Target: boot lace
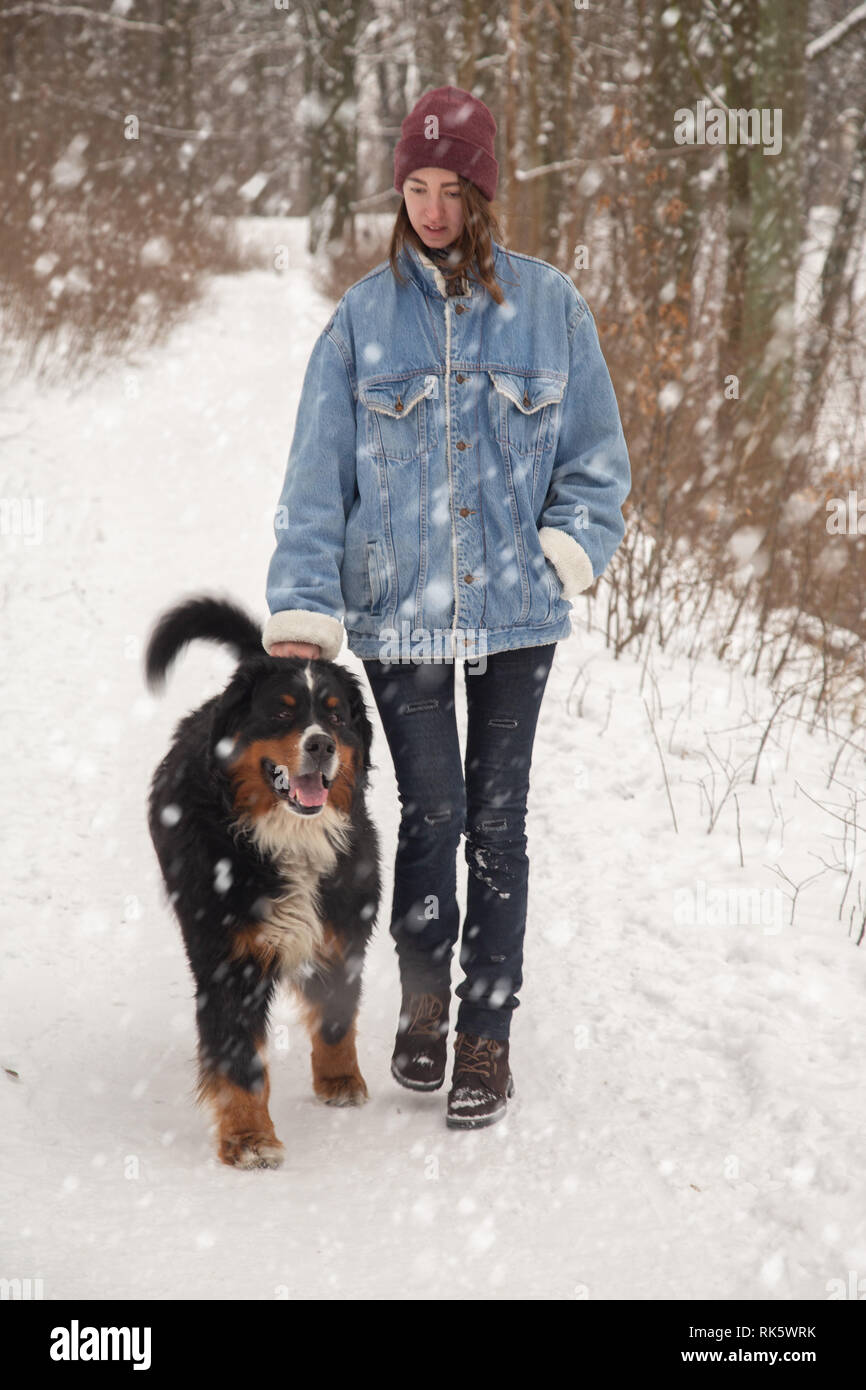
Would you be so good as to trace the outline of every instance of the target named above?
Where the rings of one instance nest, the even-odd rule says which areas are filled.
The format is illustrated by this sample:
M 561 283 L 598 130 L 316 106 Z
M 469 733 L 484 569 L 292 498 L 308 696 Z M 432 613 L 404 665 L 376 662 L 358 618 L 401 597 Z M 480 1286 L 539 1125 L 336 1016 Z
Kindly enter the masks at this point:
M 492 1073 L 492 1066 L 496 1055 L 501 1045 L 497 1040 L 481 1038 L 472 1043 L 463 1034 L 461 1038 L 458 1056 L 459 1069 L 464 1072 L 490 1078 Z
M 413 1035 L 429 1036 L 433 1038 L 439 1039 L 441 1035 L 440 1021 L 442 1013 L 443 1003 L 437 995 L 428 993 L 410 996 L 410 1021 L 408 1032 Z

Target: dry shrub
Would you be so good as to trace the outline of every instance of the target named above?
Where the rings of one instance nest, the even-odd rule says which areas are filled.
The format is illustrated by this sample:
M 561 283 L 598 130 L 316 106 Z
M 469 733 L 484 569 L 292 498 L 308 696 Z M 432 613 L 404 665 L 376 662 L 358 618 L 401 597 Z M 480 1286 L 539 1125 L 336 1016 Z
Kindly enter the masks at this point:
M 77 207 L 73 196 L 40 202 L 32 213 L 26 195 L 17 199 L 0 266 L 0 312 L 3 324 L 4 364 L 8 373 L 34 372 L 46 381 L 77 379 L 100 372 L 120 355 L 162 342 L 201 294 L 208 274 L 240 271 L 247 265 L 230 221 L 213 219 L 197 211 L 176 215 L 152 201 L 144 210 L 130 189 L 120 188 L 109 198 L 84 198 Z

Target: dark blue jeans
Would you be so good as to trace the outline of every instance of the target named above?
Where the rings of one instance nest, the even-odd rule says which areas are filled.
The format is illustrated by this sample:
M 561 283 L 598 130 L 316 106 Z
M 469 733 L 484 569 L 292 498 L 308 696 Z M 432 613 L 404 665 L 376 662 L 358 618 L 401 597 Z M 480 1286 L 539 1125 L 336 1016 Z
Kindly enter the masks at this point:
M 529 872 L 525 823 L 532 751 L 539 710 L 557 644 L 552 643 L 487 655 L 483 671 L 464 660 L 467 718 L 465 773 L 461 761 L 455 710 L 454 663 L 392 663 L 363 660 L 393 760 L 401 808 L 390 930 L 396 946 L 402 987 L 418 992 L 448 988 L 454 944 L 461 939 L 459 962 L 466 976 L 455 991 L 460 1000 L 456 1030 L 499 1040 L 507 1039 L 521 983 Z M 460 935 L 456 883 L 457 851 L 463 834 L 468 868 L 466 917 Z

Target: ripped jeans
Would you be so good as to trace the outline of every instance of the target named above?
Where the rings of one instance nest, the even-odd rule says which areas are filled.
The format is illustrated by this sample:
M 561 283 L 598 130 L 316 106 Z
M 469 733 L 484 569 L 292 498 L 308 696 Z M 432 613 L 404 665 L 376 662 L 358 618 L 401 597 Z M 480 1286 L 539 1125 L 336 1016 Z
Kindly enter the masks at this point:
M 465 977 L 455 990 L 460 1001 L 456 1030 L 499 1040 L 507 1039 L 521 983 L 529 872 L 525 823 L 531 759 L 538 714 L 557 643 L 488 654 L 482 671 L 464 660 L 467 709 L 465 776 L 461 761 L 455 709 L 454 663 L 392 663 L 369 659 L 363 662 L 391 752 L 402 810 L 395 866 L 390 933 L 396 945 L 402 987 L 416 993 L 448 988 L 453 949 L 460 935 L 460 962 Z M 468 868 L 466 914 L 461 935 L 456 890 L 457 851 L 463 834 Z

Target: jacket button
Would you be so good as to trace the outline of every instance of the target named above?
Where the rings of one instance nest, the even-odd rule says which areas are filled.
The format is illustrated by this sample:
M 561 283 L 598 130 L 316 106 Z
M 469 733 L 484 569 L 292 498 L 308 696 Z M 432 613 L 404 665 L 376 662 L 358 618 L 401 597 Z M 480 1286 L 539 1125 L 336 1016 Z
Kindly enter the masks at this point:
M 403 409 L 403 404 L 402 400 L 400 396 L 398 396 L 396 401 L 395 406 L 396 411 L 401 412 Z
M 524 407 L 529 408 L 531 405 L 531 401 L 528 394 L 528 391 L 525 390 L 524 394 L 523 403 Z
M 466 311 L 466 306 L 458 303 L 455 307 L 455 314 L 461 314 Z
M 461 507 L 459 510 L 459 515 L 463 517 L 468 515 L 472 509 L 465 507 Z
M 461 385 L 466 379 L 464 375 L 460 373 L 456 373 L 456 382 Z
M 462 440 L 457 442 L 456 448 L 461 451 L 465 450 L 471 446 Z
M 465 582 L 470 583 L 474 582 L 474 575 L 468 574 L 464 576 Z

